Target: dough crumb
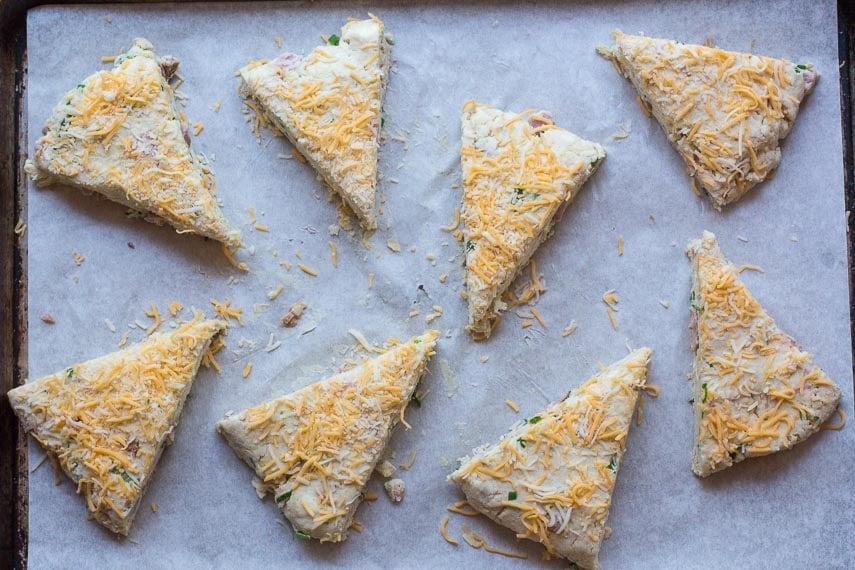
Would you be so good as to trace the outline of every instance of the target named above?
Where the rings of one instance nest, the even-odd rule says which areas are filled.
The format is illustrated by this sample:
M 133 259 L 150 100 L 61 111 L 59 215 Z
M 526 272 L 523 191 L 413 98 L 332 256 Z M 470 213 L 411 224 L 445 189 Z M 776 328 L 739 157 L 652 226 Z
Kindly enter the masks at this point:
M 398 503 L 403 500 L 405 491 L 405 484 L 403 480 L 395 478 L 388 481 L 383 485 L 389 497 L 393 502 Z
M 396 472 L 396 467 L 392 463 L 387 460 L 385 460 L 376 466 L 376 471 L 386 478 L 390 478 Z
M 286 314 L 280 321 L 282 326 L 290 328 L 295 327 L 300 318 L 302 317 L 303 313 L 307 307 L 306 303 L 299 301 L 301 302 L 294 303 Z

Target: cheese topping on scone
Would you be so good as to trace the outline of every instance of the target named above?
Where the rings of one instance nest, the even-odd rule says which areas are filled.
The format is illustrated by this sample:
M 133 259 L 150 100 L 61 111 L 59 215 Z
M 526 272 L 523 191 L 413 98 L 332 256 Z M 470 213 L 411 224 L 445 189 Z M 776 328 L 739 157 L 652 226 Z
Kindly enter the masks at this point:
M 71 366 L 60 372 L 11 390 L 8 395 L 12 407 L 24 427 L 77 485 L 93 518 L 114 532 L 127 534 L 163 448 L 169 443 L 201 361 L 213 338 L 225 329 L 225 323 L 218 320 L 200 320 L 201 314 L 170 333 L 157 333 L 138 344 L 108 355 Z
M 796 64 L 790 61 L 667 40 L 628 35 L 615 31 L 615 47 L 601 50 L 634 85 L 646 112 L 652 112 L 686 163 L 694 184 L 708 194 L 717 209 L 740 198 L 758 183 L 771 176 L 781 159 L 780 143 L 788 134 L 796 118 L 802 100 L 815 86 L 818 76 L 810 64 Z
M 466 329 L 476 338 L 488 338 L 504 306 L 500 298 L 522 267 L 526 265 L 537 247 L 548 237 L 554 223 L 604 157 L 606 153 L 601 146 L 557 127 L 546 111 L 513 114 L 469 100 L 464 106 L 462 117 L 462 150 L 463 202 L 461 211 L 467 272 L 466 281 L 469 304 L 469 323 Z
M 346 540 L 355 513 L 362 499 L 362 492 L 385 448 L 394 427 L 401 421 L 435 346 L 439 331 L 431 330 L 372 359 L 367 359 L 359 366 L 280 398 L 228 415 L 216 425 L 237 454 L 254 469 L 261 482 L 258 487 L 261 492 L 270 492 L 299 537 L 335 542 Z
M 518 423 L 497 444 L 476 449 L 471 457 L 462 458 L 460 467 L 448 477 L 462 488 L 470 505 L 493 520 L 517 532 L 517 536 L 541 542 L 550 553 L 558 554 L 584 568 L 596 568 L 616 478 L 626 445 L 626 440 L 639 393 L 646 385 L 650 350 L 642 347 L 608 367 L 573 391 L 562 401 L 552 405 L 544 411 Z
M 182 233 L 194 233 L 214 239 L 233 249 L 241 245 L 240 232 L 230 228 L 217 203 L 214 176 L 206 165 L 191 150 L 186 116 L 176 105 L 168 79 L 176 72 L 178 60 L 170 56 L 158 58 L 148 40 L 135 39 L 133 47 L 125 54 L 118 56 L 112 70 L 99 72 L 87 78 L 66 94 L 54 109 L 44 129 L 44 136 L 36 142 L 34 158 L 26 163 L 25 170 L 39 185 L 60 184 L 96 192 L 135 210 L 155 216 L 148 219 L 156 223 L 165 221 Z
M 269 62 L 263 60 L 251 63 L 239 71 L 242 82 L 240 88 L 243 95 L 258 103 L 267 118 L 286 135 L 291 142 L 333 189 L 338 192 L 356 214 L 365 229 L 376 228 L 375 195 L 382 104 L 389 72 L 391 38 L 385 34 L 382 21 L 373 16 L 367 20 L 347 22 L 334 42 L 315 49 L 307 57 L 286 53 Z
M 794 339 L 782 331 L 740 280 L 737 271 L 722 254 L 712 233 L 704 232 L 703 237 L 688 244 L 687 252 L 693 263 L 693 284 L 691 296 L 691 339 L 695 353 L 693 377 L 694 434 L 693 471 L 700 476 L 706 476 L 747 458 L 768 454 L 787 449 L 808 438 L 833 414 L 841 398 L 841 391 Z

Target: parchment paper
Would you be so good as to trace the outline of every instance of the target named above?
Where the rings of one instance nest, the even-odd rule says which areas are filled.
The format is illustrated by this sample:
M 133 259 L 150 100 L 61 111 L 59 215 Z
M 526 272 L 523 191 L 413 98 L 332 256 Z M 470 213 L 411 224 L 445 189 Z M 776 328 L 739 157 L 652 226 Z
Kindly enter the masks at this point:
M 248 275 L 226 265 L 215 244 L 127 217 L 122 206 L 67 190 L 29 190 L 29 370 L 33 379 L 114 350 L 123 331 L 138 341 L 145 332 L 127 324 L 151 322 L 142 311 L 155 301 L 163 313 L 173 299 L 213 314 L 208 300 L 229 298 L 244 310 L 245 325 L 231 328 L 221 374 L 201 372 L 171 447 L 165 452 L 128 540 L 118 540 L 85 517 L 85 507 L 68 481 L 55 487 L 49 463 L 31 474 L 29 559 L 32 568 L 431 567 L 563 567 L 560 561 L 540 562 L 542 549 L 485 520 L 453 516 L 448 530 L 460 540 L 463 521 L 494 545 L 529 553 L 526 562 L 444 543 L 437 529 L 447 505 L 462 497 L 444 478 L 473 446 L 496 440 L 515 420 L 535 413 L 635 346 L 654 348 L 651 382 L 661 386 L 661 397 L 646 403 L 642 427 L 632 428 L 609 519 L 613 534 L 600 552 L 603 568 L 848 568 L 855 564 L 852 454 L 855 428 L 820 433 L 793 451 L 751 460 L 703 481 L 692 475 L 688 324 L 689 266 L 683 247 L 707 228 L 718 234 L 723 251 L 736 263 L 758 264 L 766 273 L 745 272 L 742 278 L 782 327 L 798 339 L 844 390 L 843 408 L 851 417 L 853 408 L 841 148 L 835 2 L 782 2 L 439 5 L 427 7 L 351 2 L 172 6 L 41 7 L 29 13 L 28 117 L 30 149 L 59 97 L 138 36 L 149 38 L 159 53 L 178 56 L 189 118 L 206 126 L 192 144 L 211 160 L 226 216 L 245 232 Z M 389 448 L 398 464 L 418 453 L 411 470 L 398 472 L 408 487 L 403 504 L 391 505 L 376 477 L 367 488 L 381 496 L 356 513 L 365 529 L 338 546 L 297 540 L 270 498 L 260 502 L 250 484 L 251 475 L 213 428 L 225 412 L 264 401 L 327 376 L 353 354 L 348 328 L 359 328 L 373 343 L 422 332 L 433 304 L 445 309 L 434 325 L 445 333 L 422 386 L 431 392 L 406 414 L 413 430 L 398 429 Z M 474 344 L 464 332 L 460 246 L 438 226 L 449 223 L 460 200 L 459 112 L 468 97 L 518 111 L 534 107 L 552 111 L 558 124 L 605 146 L 609 155 L 535 258 L 549 289 L 537 306 L 550 325 L 522 329 L 520 317 L 508 313 L 490 341 Z M 721 215 L 691 192 L 684 168 L 655 121 L 641 114 L 631 85 L 594 51 L 615 28 L 701 44 L 709 36 L 721 47 L 812 62 L 823 75 L 786 142 L 778 175 Z M 386 142 L 380 153 L 382 223 L 368 251 L 352 233 L 327 234 L 338 215 L 310 167 L 291 158 L 289 144 L 265 131 L 259 143 L 246 122 L 234 72 L 248 61 L 288 50 L 305 54 L 352 16 L 363 17 L 370 9 L 395 37 L 394 68 L 385 105 Z M 310 307 L 296 329 L 277 324 L 289 305 L 299 299 Z M 620 296 L 617 332 L 610 327 L 601 295 L 614 287 Z M 317 279 L 279 264 L 301 260 L 318 275 Z M 271 232 L 253 231 L 247 209 L 251 206 Z M 631 135 L 619 143 L 610 136 L 631 121 Z M 338 244 L 339 267 L 331 265 L 328 241 Z M 274 303 L 265 296 L 280 282 L 286 289 Z M 578 332 L 564 339 L 560 332 L 574 318 Z M 44 458 L 37 444 L 31 445 L 33 468 Z M 283 345 L 266 353 L 271 332 Z M 517 415 L 503 404 L 509 397 L 521 406 Z M 617 257 L 617 236 L 625 238 L 625 254 Z M 386 248 L 389 239 L 400 241 L 400 254 Z M 247 361 L 255 366 L 248 379 L 240 377 Z M 57 324 L 39 320 L 49 312 Z M 72 252 L 86 257 L 78 267 Z

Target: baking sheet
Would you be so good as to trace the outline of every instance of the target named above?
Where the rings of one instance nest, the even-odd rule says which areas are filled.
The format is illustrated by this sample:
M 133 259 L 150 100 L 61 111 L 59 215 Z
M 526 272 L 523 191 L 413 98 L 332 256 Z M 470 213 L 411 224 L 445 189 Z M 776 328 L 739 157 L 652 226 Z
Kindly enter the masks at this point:
M 646 402 L 643 426 L 633 429 L 618 481 L 601 558 L 603 568 L 798 567 L 846 568 L 855 564 L 852 454 L 855 431 L 822 432 L 793 451 L 749 461 L 703 481 L 692 475 L 688 324 L 689 265 L 682 248 L 706 228 L 718 234 L 723 250 L 736 263 L 758 264 L 766 273 L 745 272 L 742 278 L 783 328 L 799 339 L 844 391 L 843 408 L 851 417 L 853 407 L 842 171 L 835 2 L 706 3 L 664 2 L 407 7 L 394 3 L 323 3 L 46 7 L 28 13 L 28 85 L 29 149 L 61 94 L 102 65 L 99 58 L 127 47 L 139 35 L 180 59 L 189 118 L 206 126 L 192 144 L 211 159 L 226 216 L 244 231 L 250 274 L 237 273 L 224 262 L 216 245 L 126 217 L 123 207 L 68 191 L 29 190 L 29 371 L 34 378 L 113 350 L 124 331 L 137 341 L 145 334 L 128 323 L 150 324 L 142 311 L 155 301 L 163 313 L 173 299 L 211 312 L 211 297 L 244 307 L 245 325 L 230 330 L 221 374 L 201 372 L 171 448 L 166 451 L 128 540 L 118 540 L 85 517 L 85 507 L 68 481 L 56 487 L 48 463 L 30 475 L 30 567 L 206 567 L 331 565 L 353 567 L 562 567 L 561 561 L 539 562 L 542 549 L 485 520 L 453 516 L 448 530 L 460 540 L 463 521 L 494 545 L 529 553 L 526 562 L 444 543 L 436 527 L 459 494 L 444 478 L 473 446 L 496 440 L 513 422 L 540 410 L 633 346 L 654 348 L 651 381 L 662 388 L 658 400 Z M 353 354 L 352 326 L 374 341 L 420 333 L 433 304 L 445 309 L 434 325 L 445 333 L 422 387 L 431 390 L 421 407 L 407 411 L 413 430 L 398 429 L 389 447 L 397 464 L 418 453 L 411 470 L 398 472 L 408 486 L 403 504 L 390 504 L 376 479 L 367 488 L 381 496 L 357 511 L 365 529 L 339 546 L 297 540 L 270 499 L 259 501 L 249 483 L 252 476 L 212 427 L 224 413 L 280 395 L 326 376 Z M 460 247 L 439 226 L 450 221 L 460 198 L 459 111 L 469 97 L 515 111 L 535 107 L 553 111 L 557 124 L 604 145 L 609 156 L 535 258 L 549 289 L 537 306 L 550 325 L 521 329 L 519 317 L 507 315 L 491 340 L 475 344 L 464 334 Z M 721 215 L 693 195 L 680 160 L 655 122 L 642 116 L 631 85 L 593 51 L 616 28 L 700 44 L 709 36 L 723 47 L 813 62 L 823 76 L 784 145 L 784 159 L 776 177 Z M 338 218 L 310 167 L 286 158 L 292 147 L 265 131 L 258 142 L 245 120 L 233 72 L 250 60 L 287 50 L 305 54 L 350 17 L 369 12 L 378 14 L 395 37 L 395 64 L 385 104 L 386 144 L 380 150 L 382 224 L 367 251 L 356 235 L 327 233 Z M 308 302 L 308 311 L 296 329 L 279 328 L 279 319 L 297 299 Z M 614 287 L 620 296 L 617 332 L 610 327 L 600 295 Z M 279 265 L 283 260 L 298 264 L 297 252 L 318 278 Z M 253 206 L 270 233 L 253 231 L 247 208 Z M 631 121 L 631 135 L 619 143 L 610 136 Z M 338 244 L 339 267 L 330 264 L 329 240 Z M 265 295 L 281 282 L 285 292 L 272 304 Z M 560 335 L 572 318 L 580 328 L 570 337 Z M 517 416 L 503 404 L 508 397 L 521 405 Z M 266 353 L 271 332 L 283 345 Z M 32 468 L 44 454 L 31 444 Z M 625 254 L 617 257 L 617 236 L 625 238 Z M 385 247 L 390 238 L 401 243 L 400 254 Z M 248 379 L 240 377 L 247 361 L 255 366 Z M 49 312 L 57 324 L 39 320 Z M 72 253 L 86 257 L 78 267 Z

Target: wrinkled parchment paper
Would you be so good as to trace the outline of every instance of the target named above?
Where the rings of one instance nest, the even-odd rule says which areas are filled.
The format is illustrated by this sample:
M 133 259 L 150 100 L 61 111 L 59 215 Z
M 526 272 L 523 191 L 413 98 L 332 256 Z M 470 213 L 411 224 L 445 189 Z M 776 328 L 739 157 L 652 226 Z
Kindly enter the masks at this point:
M 419 567 L 563 567 L 561 562 L 540 562 L 542 549 L 483 519 L 452 516 L 448 531 L 462 543 L 455 548 L 441 540 L 437 525 L 460 494 L 444 478 L 473 446 L 496 440 L 514 421 L 537 412 L 632 347 L 648 345 L 655 349 L 650 380 L 662 388 L 659 399 L 646 401 L 643 425 L 632 430 L 608 521 L 614 532 L 601 551 L 603 568 L 846 568 L 855 563 L 852 455 L 855 427 L 819 434 L 793 451 L 753 460 L 702 481 L 692 474 L 688 323 L 689 265 L 682 249 L 705 228 L 715 232 L 733 263 L 759 264 L 766 273 L 746 272 L 742 278 L 782 327 L 797 338 L 844 390 L 843 408 L 851 415 L 853 408 L 841 150 L 835 2 L 726 2 L 718 3 L 657 2 L 406 7 L 395 3 L 320 3 L 38 8 L 28 15 L 29 75 L 27 87 L 30 150 L 60 96 L 139 35 L 180 60 L 187 115 L 205 126 L 192 144 L 211 161 L 226 216 L 245 234 L 248 275 L 232 270 L 213 243 L 127 217 L 122 206 L 67 190 L 29 190 L 29 370 L 33 379 L 115 349 L 123 332 L 136 342 L 151 322 L 142 311 L 155 301 L 163 314 L 174 299 L 212 314 L 210 298 L 243 307 L 245 325 L 231 328 L 220 375 L 209 369 L 200 374 L 171 447 L 165 453 L 128 540 L 118 540 L 85 517 L 85 507 L 68 481 L 55 487 L 49 462 L 31 474 L 30 563 L 35 568 Z M 250 484 L 251 474 L 213 429 L 220 416 L 323 379 L 354 354 L 349 328 L 359 329 L 372 343 L 422 332 L 434 304 L 444 309 L 433 325 L 444 335 L 422 387 L 430 393 L 406 414 L 413 430 L 398 429 L 389 447 L 395 465 L 417 456 L 411 469 L 397 471 L 408 487 L 402 504 L 390 504 L 377 477 L 367 487 L 381 497 L 360 507 L 357 517 L 365 529 L 338 546 L 297 540 L 270 498 L 260 502 Z M 550 326 L 522 329 L 520 317 L 508 313 L 490 341 L 474 344 L 462 330 L 467 309 L 461 298 L 461 247 L 438 226 L 449 223 L 460 200 L 459 111 L 468 97 L 518 111 L 533 107 L 551 110 L 558 124 L 605 146 L 608 156 L 535 258 L 548 290 L 536 305 Z M 594 52 L 616 28 L 700 44 L 709 36 L 721 47 L 813 62 L 823 76 L 788 137 L 778 175 L 721 215 L 691 193 L 682 163 L 655 122 L 641 114 L 632 87 Z M 234 72 L 248 61 L 288 50 L 305 54 L 351 17 L 370 11 L 381 17 L 395 37 L 394 68 L 386 101 L 378 206 L 383 214 L 369 251 L 353 233 L 328 234 L 338 215 L 310 167 L 291 158 L 290 144 L 264 130 L 259 142 L 246 122 Z M 526 562 L 471 549 L 460 539 L 463 521 L 493 545 L 529 554 Z M 278 319 L 299 299 L 309 308 L 295 329 L 280 328 Z M 620 298 L 616 332 L 609 324 L 601 295 L 614 287 Z M 269 233 L 252 229 L 250 206 Z M 564 339 L 560 333 L 574 319 L 578 332 Z M 273 302 L 266 295 L 281 282 L 285 291 Z M 331 264 L 329 241 L 337 244 L 338 268 Z M 622 141 L 612 139 L 621 124 L 631 133 Z M 300 272 L 297 262 L 318 270 L 317 278 Z M 32 444 L 33 469 L 44 455 Z M 519 415 L 504 405 L 506 398 L 519 403 Z M 616 253 L 619 235 L 626 241 L 622 258 Z M 248 361 L 254 366 L 247 380 L 240 375 Z M 388 240 L 400 242 L 400 254 L 387 248 Z M 47 312 L 57 321 L 51 326 L 39 320 Z

